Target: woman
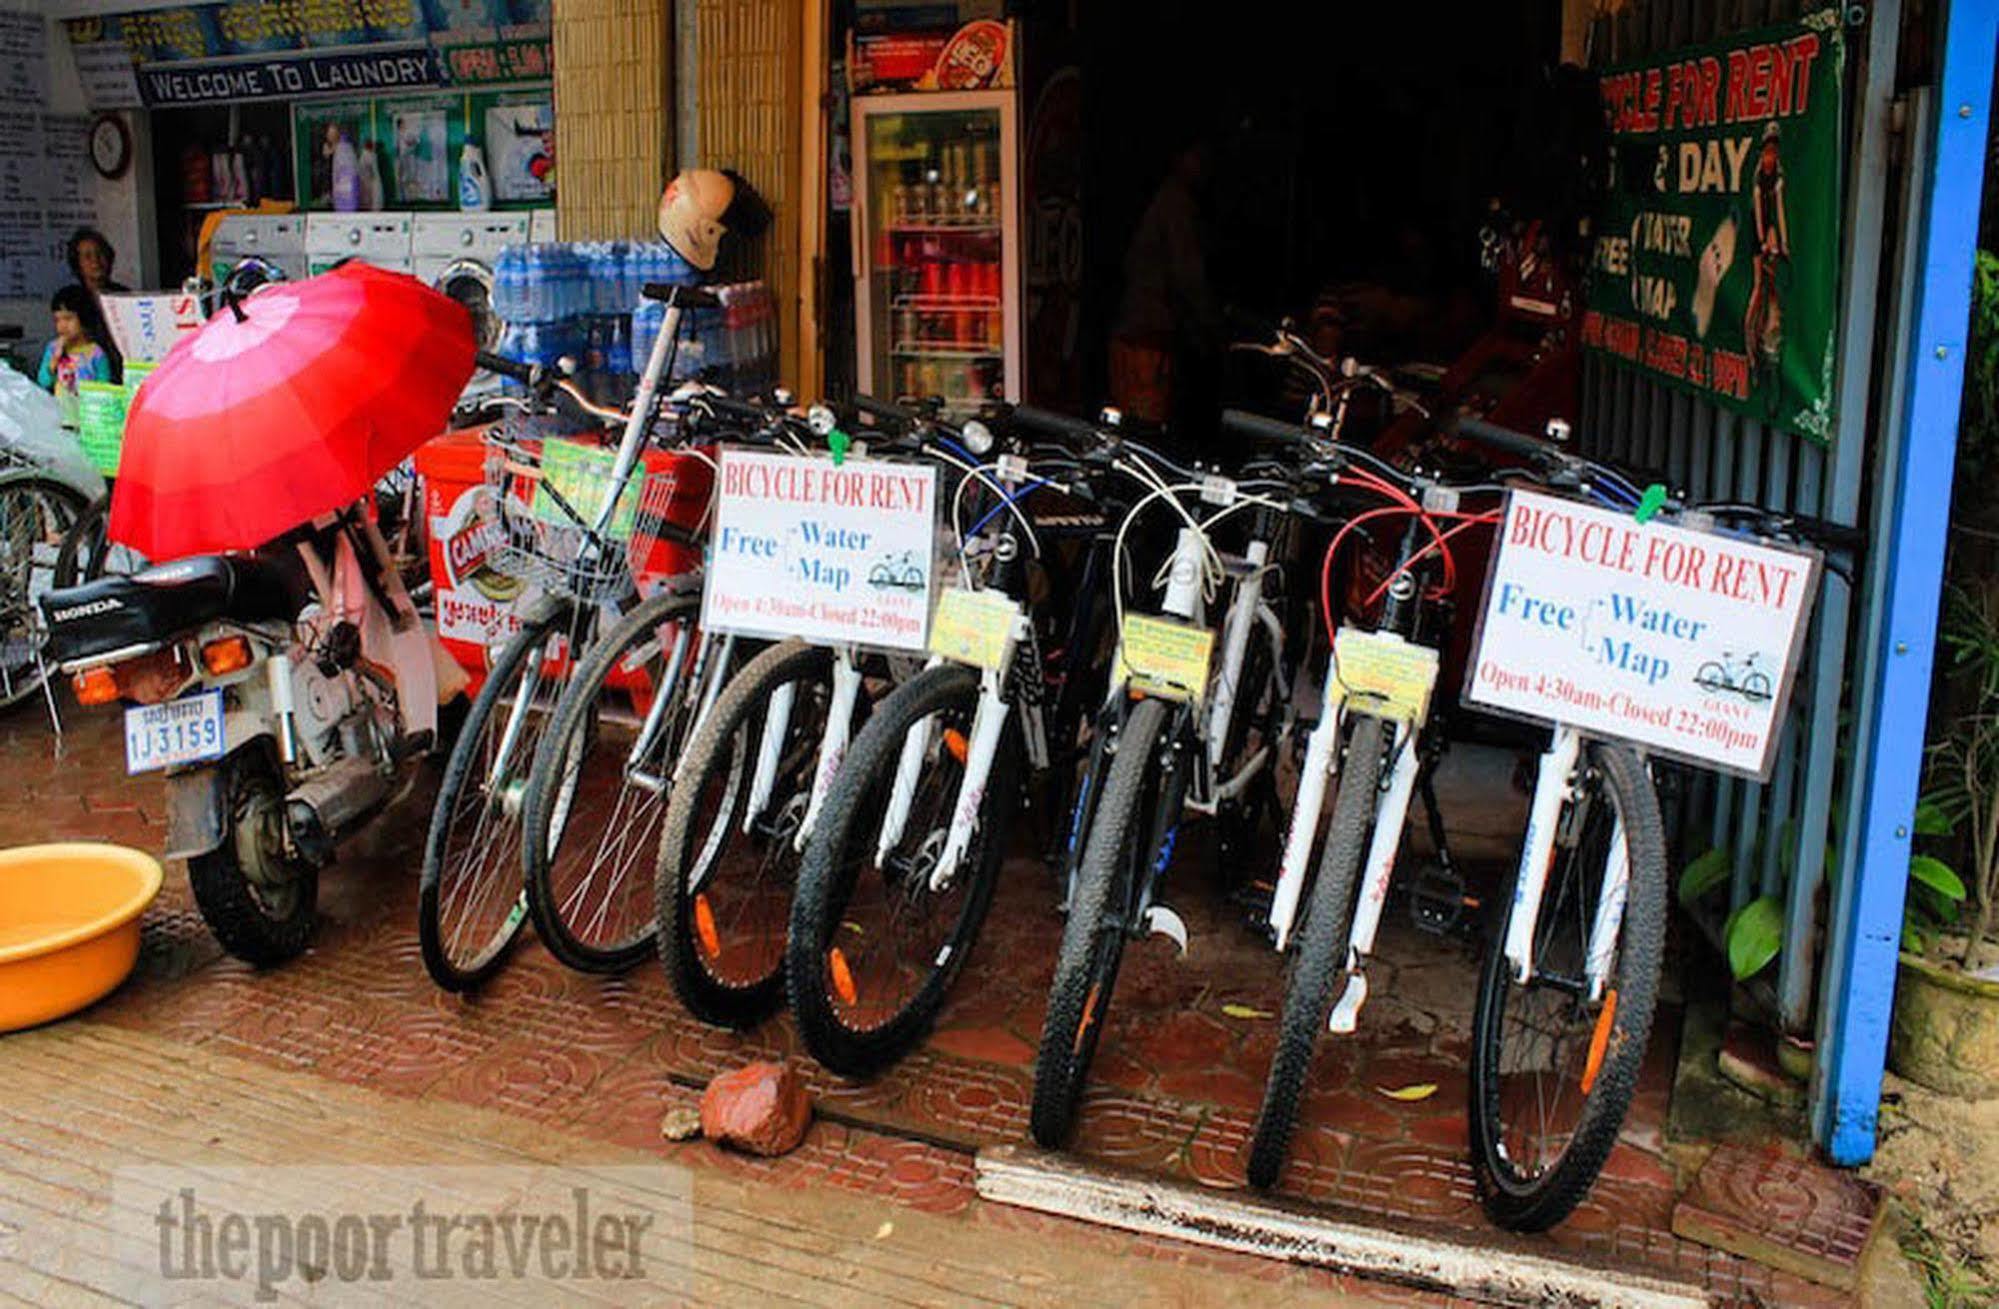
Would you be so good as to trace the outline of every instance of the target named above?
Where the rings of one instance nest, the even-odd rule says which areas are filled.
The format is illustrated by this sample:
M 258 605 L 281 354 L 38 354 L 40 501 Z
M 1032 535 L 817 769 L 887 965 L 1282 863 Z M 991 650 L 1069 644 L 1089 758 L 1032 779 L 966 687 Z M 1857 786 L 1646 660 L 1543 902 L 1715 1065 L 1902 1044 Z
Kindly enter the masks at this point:
M 100 300 L 101 295 L 128 292 L 129 288 L 112 277 L 116 257 L 115 249 L 100 230 L 86 226 L 77 228 L 66 244 L 66 260 L 77 282 L 87 293 L 87 304 L 78 311 L 90 338 L 106 353 L 110 368 L 110 381 L 122 381 L 122 358 L 109 330 Z

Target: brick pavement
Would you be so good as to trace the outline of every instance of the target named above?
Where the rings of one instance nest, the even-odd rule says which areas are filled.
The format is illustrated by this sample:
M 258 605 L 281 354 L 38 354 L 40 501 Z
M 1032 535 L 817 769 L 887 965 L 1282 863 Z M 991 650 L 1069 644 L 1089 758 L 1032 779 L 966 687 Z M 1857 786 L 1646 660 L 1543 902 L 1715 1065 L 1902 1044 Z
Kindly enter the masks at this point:
M 194 911 L 178 868 L 149 918 L 136 979 L 92 1012 L 92 1020 L 222 1055 L 420 1101 L 497 1110 L 524 1124 L 656 1155 L 685 1150 L 658 1140 L 660 1113 L 716 1072 L 750 1058 L 800 1055 L 788 1018 L 743 1035 L 708 1029 L 682 1013 L 654 967 L 611 980 L 570 974 L 529 941 L 487 991 L 468 1000 L 439 993 L 424 976 L 415 939 L 415 888 L 427 794 L 421 791 L 351 842 L 320 888 L 325 922 L 307 957 L 262 974 L 220 956 Z M 804 1062 L 821 1117 L 801 1151 L 782 1161 L 754 1161 L 702 1149 L 705 1168 L 787 1189 L 831 1187 L 890 1198 L 909 1208 L 1007 1226 L 1033 1218 L 979 1203 L 971 1192 L 969 1151 L 982 1144 L 1024 1140 L 1032 1055 L 1060 928 L 1048 875 L 1034 861 L 1010 862 L 992 919 L 931 1045 L 873 1083 L 847 1084 Z M 1075 1142 L 1079 1153 L 1236 1187 L 1275 1033 L 1272 1015 L 1281 1002 L 1281 968 L 1202 884 L 1197 855 L 1172 898 L 1193 933 L 1187 959 L 1155 940 L 1129 953 Z M 1304 1200 L 1424 1221 L 1471 1236 L 1485 1231 L 1464 1157 L 1463 1088 L 1474 963 L 1467 949 L 1392 926 L 1382 948 L 1389 965 L 1354 1039 L 1329 1043 L 1318 1067 L 1285 1189 Z M 1664 1012 L 1626 1137 L 1588 1202 L 1545 1243 L 1703 1282 L 1717 1298 L 1745 1303 L 1840 1303 L 1820 1288 L 1671 1235 L 1675 1174 L 1661 1150 L 1677 1020 Z M 114 715 L 71 710 L 61 759 L 53 757 L 45 721 L 20 712 L 0 721 L 0 770 L 19 781 L 0 802 L 0 843 L 86 837 L 160 848 L 160 784 L 124 776 Z M 1186 1260 L 1183 1248 L 1119 1236 L 1118 1243 Z M 1433 1082 L 1435 1096 L 1403 1103 L 1383 1092 Z

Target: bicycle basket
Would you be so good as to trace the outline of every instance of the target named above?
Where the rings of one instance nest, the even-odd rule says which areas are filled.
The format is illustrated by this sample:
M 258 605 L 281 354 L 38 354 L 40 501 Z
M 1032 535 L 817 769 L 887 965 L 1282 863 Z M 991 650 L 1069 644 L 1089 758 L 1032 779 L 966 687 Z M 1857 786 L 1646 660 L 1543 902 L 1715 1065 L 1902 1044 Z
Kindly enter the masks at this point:
M 495 491 L 502 533 L 487 562 L 498 572 L 549 592 L 582 601 L 601 601 L 629 592 L 659 545 L 675 490 L 675 475 L 640 465 L 626 478 L 603 533 L 594 537 L 591 529 L 612 490 L 613 451 L 561 437 L 530 421 L 497 424 L 487 434 L 486 482 Z

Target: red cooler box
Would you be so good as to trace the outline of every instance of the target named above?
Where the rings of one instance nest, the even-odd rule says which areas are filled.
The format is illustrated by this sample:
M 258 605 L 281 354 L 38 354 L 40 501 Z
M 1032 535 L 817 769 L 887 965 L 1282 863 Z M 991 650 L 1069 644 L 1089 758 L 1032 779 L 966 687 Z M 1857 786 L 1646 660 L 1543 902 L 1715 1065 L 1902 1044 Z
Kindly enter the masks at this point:
M 487 562 L 501 529 L 493 510 L 484 472 L 487 450 L 480 427 L 440 435 L 418 450 L 414 462 L 422 480 L 438 636 L 447 650 L 474 677 L 474 689 L 488 667 L 488 650 L 497 648 L 519 627 L 518 608 L 535 594 L 534 589 L 489 567 Z M 693 456 L 651 450 L 644 455 L 650 478 L 665 475 L 674 478 L 665 519 L 690 531 L 699 528 L 706 515 L 712 490 L 712 469 L 707 462 Z M 638 567 L 640 588 L 648 592 L 662 579 L 695 570 L 701 562 L 699 552 L 661 539 L 647 550 Z M 611 685 L 629 686 L 623 674 L 613 673 Z M 648 512 L 656 501 L 648 495 Z

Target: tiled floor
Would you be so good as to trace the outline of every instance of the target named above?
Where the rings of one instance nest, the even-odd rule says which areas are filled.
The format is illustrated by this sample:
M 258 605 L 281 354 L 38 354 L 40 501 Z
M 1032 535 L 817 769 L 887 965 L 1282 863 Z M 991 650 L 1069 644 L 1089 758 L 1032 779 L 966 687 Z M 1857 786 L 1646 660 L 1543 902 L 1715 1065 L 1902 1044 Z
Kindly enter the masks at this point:
M 351 843 L 322 885 L 323 924 L 313 951 L 287 967 L 259 974 L 219 954 L 194 910 L 178 867 L 148 919 L 139 975 L 95 1012 L 98 1019 L 396 1094 L 499 1108 L 516 1117 L 626 1146 L 669 1151 L 657 1134 L 663 1109 L 719 1071 L 751 1058 L 801 1054 L 787 1018 L 744 1036 L 707 1028 L 685 1015 L 654 967 L 609 980 L 570 974 L 529 940 L 487 991 L 468 1001 L 434 989 L 418 959 L 414 905 L 426 795 L 420 792 Z M 846 1084 L 805 1061 L 821 1118 L 801 1152 L 779 1162 L 729 1158 L 726 1167 L 788 1186 L 849 1186 L 943 1213 L 980 1207 L 971 1189 L 971 1148 L 1024 1139 L 1032 1060 L 1060 927 L 1049 877 L 1034 860 L 1012 860 L 985 935 L 929 1047 L 871 1084 Z M 1186 958 L 1157 938 L 1129 952 L 1074 1146 L 1078 1152 L 1222 1186 L 1237 1186 L 1272 1045 L 1283 980 L 1276 960 L 1210 892 L 1198 852 L 1188 852 L 1172 900 L 1191 928 Z M 1319 1064 L 1285 1188 L 1301 1198 L 1483 1234 L 1464 1151 L 1464 1083 L 1474 962 L 1468 949 L 1395 923 L 1381 948 L 1392 969 L 1378 979 L 1358 1038 L 1328 1044 Z M 1840 1303 L 1823 1289 L 1671 1235 L 1675 1176 L 1660 1150 L 1678 1021 L 1663 1013 L 1625 1138 L 1588 1202 L 1543 1245 L 1702 1280 L 1719 1300 L 1747 1303 Z M 158 850 L 163 836 L 158 781 L 125 779 L 114 717 L 71 710 L 61 758 L 54 757 L 45 720 L 19 711 L 0 721 L 0 770 L 18 781 L 0 804 L 0 844 L 92 837 Z M 1429 1097 L 1403 1101 L 1385 1093 L 1428 1083 Z

